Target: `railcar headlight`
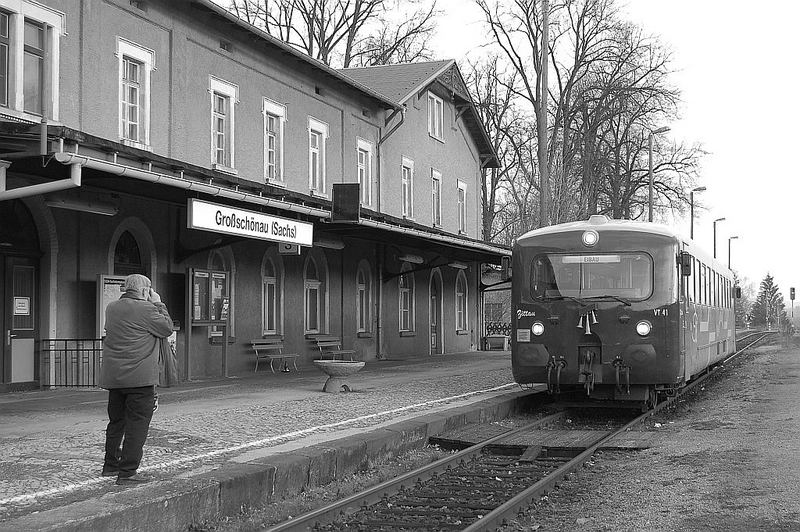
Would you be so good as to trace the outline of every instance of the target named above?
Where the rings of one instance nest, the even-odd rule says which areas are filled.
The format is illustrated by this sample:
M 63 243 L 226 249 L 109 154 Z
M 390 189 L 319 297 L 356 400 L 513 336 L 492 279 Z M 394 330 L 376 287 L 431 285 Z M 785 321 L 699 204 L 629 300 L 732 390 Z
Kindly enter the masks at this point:
M 599 235 L 596 231 L 592 230 L 586 230 L 582 235 L 582 241 L 584 245 L 588 247 L 592 247 L 598 243 L 599 239 Z
M 644 320 L 637 323 L 636 328 L 636 332 L 641 336 L 646 336 L 650 334 L 652 327 L 651 323 L 645 320 Z
M 531 330 L 532 332 L 535 336 L 539 336 L 543 334 L 545 329 L 544 324 L 541 322 L 537 321 L 531 326 Z

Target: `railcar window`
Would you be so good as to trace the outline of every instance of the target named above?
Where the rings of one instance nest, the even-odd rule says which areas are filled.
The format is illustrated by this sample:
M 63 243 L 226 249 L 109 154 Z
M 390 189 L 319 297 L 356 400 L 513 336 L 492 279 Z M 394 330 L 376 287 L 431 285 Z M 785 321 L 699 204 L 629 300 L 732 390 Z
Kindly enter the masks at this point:
M 718 306 L 718 289 L 719 277 L 717 272 L 713 270 L 712 277 L 712 296 L 713 294 L 712 305 L 714 306 Z
M 700 304 L 707 304 L 707 269 L 704 263 L 701 266 L 701 299 Z
M 645 300 L 653 293 L 653 260 L 647 253 L 626 252 L 614 254 L 545 254 L 536 256 L 533 261 L 531 284 L 531 295 L 536 298 L 585 297 L 619 297 L 631 300 Z
M 701 263 L 699 264 L 699 268 L 698 291 L 699 291 L 698 298 L 698 304 L 704 304 L 704 270 L 705 266 Z

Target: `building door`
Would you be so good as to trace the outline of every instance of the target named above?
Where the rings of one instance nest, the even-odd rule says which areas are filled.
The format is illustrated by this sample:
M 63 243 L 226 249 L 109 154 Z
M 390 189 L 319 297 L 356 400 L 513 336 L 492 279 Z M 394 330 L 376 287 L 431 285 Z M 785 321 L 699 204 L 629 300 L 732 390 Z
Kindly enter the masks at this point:
M 0 327 L 0 384 L 38 381 L 38 363 L 36 359 L 34 345 L 38 335 L 38 262 L 40 255 L 38 236 L 34 219 L 22 200 L 0 201 Z
M 0 290 L 0 299 L 3 303 L 0 313 L 0 319 L 3 323 L 2 362 L 2 377 L 4 383 L 18 383 L 38 380 L 36 372 L 37 367 L 34 346 L 38 331 L 35 317 L 38 310 L 36 289 L 37 285 L 37 272 L 36 262 L 33 258 L 8 255 L 0 255 L 0 276 L 3 280 Z
M 438 272 L 434 272 L 431 277 L 430 286 L 430 302 L 429 306 L 430 326 L 430 350 L 431 354 L 440 354 L 443 352 L 442 347 L 442 293 L 441 278 Z

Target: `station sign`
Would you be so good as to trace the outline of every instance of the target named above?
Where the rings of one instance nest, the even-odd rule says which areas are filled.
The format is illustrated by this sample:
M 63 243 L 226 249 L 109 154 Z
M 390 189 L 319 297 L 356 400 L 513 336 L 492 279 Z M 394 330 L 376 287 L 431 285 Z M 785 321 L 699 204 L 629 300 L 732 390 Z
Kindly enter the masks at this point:
M 196 229 L 239 236 L 306 246 L 312 246 L 313 240 L 313 224 L 269 215 L 253 211 L 245 210 L 195 199 L 189 199 L 188 207 L 187 226 L 192 229 Z

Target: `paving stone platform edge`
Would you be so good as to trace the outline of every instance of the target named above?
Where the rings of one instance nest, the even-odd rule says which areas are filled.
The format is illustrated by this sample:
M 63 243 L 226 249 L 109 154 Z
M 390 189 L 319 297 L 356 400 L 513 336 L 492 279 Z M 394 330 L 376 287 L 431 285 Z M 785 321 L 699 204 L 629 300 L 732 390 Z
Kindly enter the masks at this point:
M 239 514 L 243 509 L 263 506 L 297 494 L 306 489 L 327 484 L 368 468 L 369 463 L 398 455 L 425 445 L 429 437 L 472 423 L 497 421 L 524 410 L 532 399 L 531 391 L 520 391 L 483 400 L 473 404 L 423 416 L 366 432 L 242 463 L 228 462 L 215 470 L 188 477 L 156 481 L 140 486 L 115 490 L 92 500 L 86 500 L 0 522 L 0 531 L 49 531 L 70 532 L 103 531 L 173 531 L 188 530 L 192 525 Z

